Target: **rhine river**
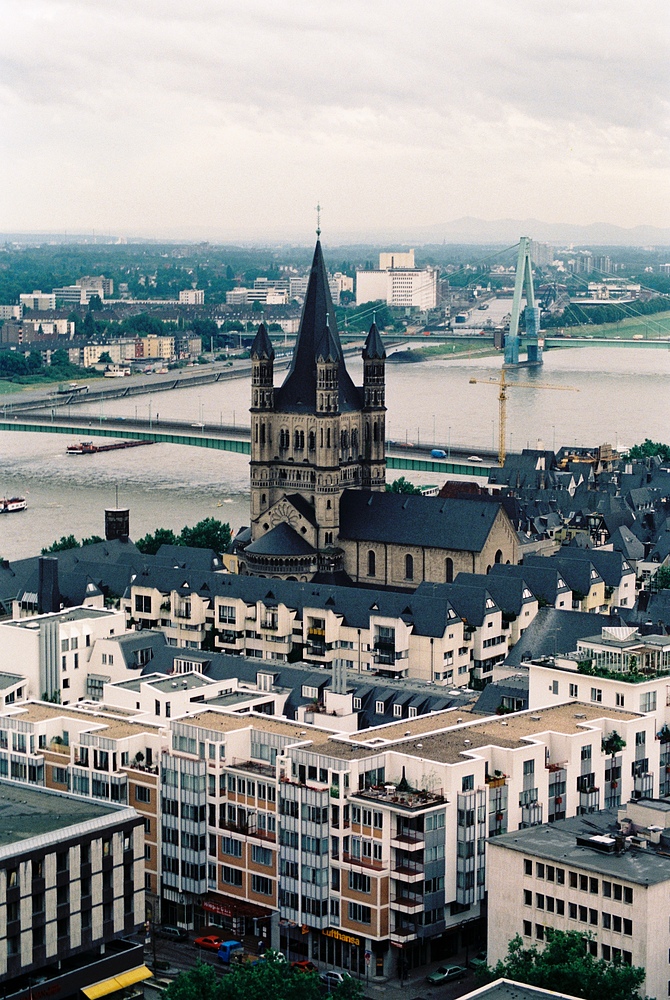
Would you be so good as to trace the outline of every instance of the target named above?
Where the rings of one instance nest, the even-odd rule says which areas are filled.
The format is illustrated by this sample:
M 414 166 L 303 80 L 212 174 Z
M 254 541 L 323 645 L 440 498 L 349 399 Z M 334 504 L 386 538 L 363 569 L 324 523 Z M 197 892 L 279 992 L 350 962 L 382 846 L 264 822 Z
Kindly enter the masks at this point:
M 137 538 L 159 526 L 178 529 L 210 516 L 229 522 L 234 530 L 248 522 L 248 457 L 166 444 L 88 456 L 67 456 L 66 445 L 80 441 L 82 436 L 6 433 L 0 433 L 0 495 L 26 495 L 28 510 L 0 517 L 0 557 L 10 560 L 32 555 L 61 536 L 73 533 L 77 538 L 104 533 L 104 507 L 115 505 L 115 488 L 119 487 L 119 505 L 131 508 L 131 537 Z M 507 447 L 515 452 L 527 446 L 595 445 L 606 442 L 624 447 L 645 439 L 670 441 L 670 350 L 594 348 L 550 350 L 541 369 L 521 369 L 509 374 Z M 502 357 L 427 360 L 420 364 L 387 365 L 387 438 L 395 440 L 418 440 L 447 449 L 448 445 L 467 445 L 473 452 L 498 446 L 498 387 L 469 383 L 470 378 L 498 378 Z M 248 423 L 249 378 L 106 403 L 102 413 L 98 404 L 84 404 L 77 410 L 97 423 L 105 413 L 128 416 L 156 415 L 199 423 Z M 356 384 L 362 381 L 362 363 L 350 358 L 346 363 Z M 561 391 L 539 388 L 543 383 L 579 391 Z M 416 476 L 416 482 L 435 482 L 435 476 Z M 514 387 L 518 382 L 532 383 L 532 388 Z M 284 371 L 277 373 L 276 383 L 286 377 Z

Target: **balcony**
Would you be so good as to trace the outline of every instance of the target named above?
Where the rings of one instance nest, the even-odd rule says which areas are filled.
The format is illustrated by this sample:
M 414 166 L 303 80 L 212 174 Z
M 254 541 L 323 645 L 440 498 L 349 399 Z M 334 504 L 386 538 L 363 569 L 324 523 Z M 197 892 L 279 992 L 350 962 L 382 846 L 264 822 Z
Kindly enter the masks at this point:
M 424 876 L 424 866 L 423 859 L 417 860 L 406 857 L 397 858 L 391 869 L 394 876 L 397 879 L 411 883 L 423 880 Z
M 357 865 L 374 870 L 381 871 L 384 866 L 382 861 L 374 860 L 369 857 L 355 856 L 343 851 L 342 856 L 343 863 Z
M 406 851 L 411 851 L 423 849 L 424 845 L 424 833 L 417 831 L 402 829 L 391 835 L 391 847 Z
M 422 912 L 424 907 L 424 896 L 418 894 L 405 891 L 403 886 L 398 886 L 395 896 L 391 901 L 392 908 L 402 913 L 411 915 Z
M 351 799 L 362 799 L 367 802 L 371 801 L 382 802 L 399 810 L 419 810 L 431 808 L 447 802 L 442 789 L 437 789 L 433 791 L 421 790 L 414 790 L 402 791 L 394 785 L 385 785 L 358 790 L 350 794 Z
M 406 926 L 397 927 L 391 931 L 389 936 L 392 943 L 402 945 L 411 941 L 417 940 L 418 936 L 418 931 L 416 925 Z

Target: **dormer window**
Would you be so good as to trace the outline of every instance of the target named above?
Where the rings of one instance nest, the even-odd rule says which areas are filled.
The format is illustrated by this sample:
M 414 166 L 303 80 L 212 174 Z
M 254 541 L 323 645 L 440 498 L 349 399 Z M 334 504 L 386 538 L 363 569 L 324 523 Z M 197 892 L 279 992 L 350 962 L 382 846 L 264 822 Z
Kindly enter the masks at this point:
M 375 701 L 375 713 L 382 716 L 385 712 L 385 705 L 383 701 Z

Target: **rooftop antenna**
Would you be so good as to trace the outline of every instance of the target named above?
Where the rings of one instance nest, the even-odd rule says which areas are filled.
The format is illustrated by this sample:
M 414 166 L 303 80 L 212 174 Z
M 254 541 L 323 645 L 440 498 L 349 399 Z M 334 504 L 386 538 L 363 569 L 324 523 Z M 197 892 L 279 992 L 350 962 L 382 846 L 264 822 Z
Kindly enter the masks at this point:
M 322 208 L 318 202 L 316 207 L 317 217 L 317 227 L 316 232 L 317 238 L 320 238 L 321 232 L 320 220 L 320 216 Z

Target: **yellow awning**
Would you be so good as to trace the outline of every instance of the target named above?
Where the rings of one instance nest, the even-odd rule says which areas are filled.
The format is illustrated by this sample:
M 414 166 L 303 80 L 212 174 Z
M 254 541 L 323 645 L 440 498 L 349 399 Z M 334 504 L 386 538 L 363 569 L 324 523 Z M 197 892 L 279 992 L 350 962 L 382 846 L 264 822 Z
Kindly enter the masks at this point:
M 90 1000 L 97 1000 L 102 997 L 124 988 L 145 980 L 154 975 L 144 964 L 132 970 L 82 989 L 82 993 Z

